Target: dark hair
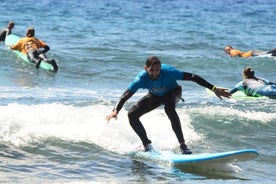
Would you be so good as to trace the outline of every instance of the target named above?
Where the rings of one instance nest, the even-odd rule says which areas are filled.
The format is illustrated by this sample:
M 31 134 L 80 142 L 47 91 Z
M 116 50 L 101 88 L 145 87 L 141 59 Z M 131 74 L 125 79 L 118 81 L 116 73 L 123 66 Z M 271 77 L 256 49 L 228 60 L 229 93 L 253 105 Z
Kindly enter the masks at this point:
M 234 48 L 230 45 L 226 45 L 225 47 Z
M 35 35 L 35 31 L 34 28 L 31 27 L 27 29 L 26 34 L 27 37 L 33 37 Z
M 156 64 L 161 65 L 161 63 L 157 56 L 149 56 L 146 61 L 146 66 L 149 68 L 153 66 L 154 65 L 158 65 Z
M 250 67 L 245 67 L 243 70 L 243 74 L 245 78 L 254 78 L 255 73 L 253 69 Z
M 8 27 L 13 28 L 14 27 L 14 23 L 15 22 L 11 21 L 8 23 Z

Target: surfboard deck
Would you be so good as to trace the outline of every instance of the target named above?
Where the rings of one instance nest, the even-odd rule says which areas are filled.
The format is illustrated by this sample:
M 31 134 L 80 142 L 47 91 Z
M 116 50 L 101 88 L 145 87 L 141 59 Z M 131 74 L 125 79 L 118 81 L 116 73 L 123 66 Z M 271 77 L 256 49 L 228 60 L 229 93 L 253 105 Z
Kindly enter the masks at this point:
M 5 45 L 9 48 L 8 46 L 11 45 L 13 45 L 19 41 L 20 37 L 16 36 L 18 35 L 11 34 L 7 36 L 5 40 Z M 17 57 L 29 64 L 34 65 L 35 65 L 35 64 L 31 62 L 27 59 L 27 55 L 20 52 L 16 50 L 12 50 L 10 49 L 16 56 Z M 49 63 L 45 61 L 42 61 L 40 65 L 40 68 L 44 68 L 43 69 L 48 71 L 57 72 L 54 69 L 53 65 L 52 65 Z
M 192 164 L 208 162 L 209 163 L 223 163 L 221 164 L 230 163 L 234 163 L 247 161 L 256 158 L 259 154 L 256 150 L 252 149 L 245 149 L 243 150 L 239 150 L 223 152 L 212 153 L 192 154 L 190 155 L 176 154 L 171 151 L 152 151 L 148 152 L 142 151 L 133 151 L 129 153 L 130 157 L 136 159 L 140 160 L 144 160 L 153 162 L 170 164 L 171 165 L 175 165 Z
M 268 99 L 268 97 L 264 96 L 256 97 L 252 96 L 248 96 L 244 93 L 242 91 L 239 91 L 235 92 L 233 95 L 232 93 L 232 98 L 237 99 L 251 100 L 264 99 Z M 214 92 L 207 88 L 205 88 L 206 92 L 210 95 L 215 96 Z M 221 88 L 227 89 L 229 88 L 222 87 Z

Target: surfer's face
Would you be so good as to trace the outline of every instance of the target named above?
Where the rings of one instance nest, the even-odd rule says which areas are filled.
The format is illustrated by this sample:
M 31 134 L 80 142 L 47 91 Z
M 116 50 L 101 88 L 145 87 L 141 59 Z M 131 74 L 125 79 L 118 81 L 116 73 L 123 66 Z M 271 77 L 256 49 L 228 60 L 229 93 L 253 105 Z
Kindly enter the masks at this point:
M 226 53 L 228 53 L 229 54 L 231 50 L 231 48 L 229 47 L 225 47 L 225 49 L 224 49 Z
M 150 79 L 155 80 L 157 80 L 159 76 L 161 68 L 161 65 L 159 64 L 155 64 L 155 65 L 150 66 L 152 67 L 146 67 L 146 66 L 144 67 L 146 71 L 147 71 L 150 78 Z

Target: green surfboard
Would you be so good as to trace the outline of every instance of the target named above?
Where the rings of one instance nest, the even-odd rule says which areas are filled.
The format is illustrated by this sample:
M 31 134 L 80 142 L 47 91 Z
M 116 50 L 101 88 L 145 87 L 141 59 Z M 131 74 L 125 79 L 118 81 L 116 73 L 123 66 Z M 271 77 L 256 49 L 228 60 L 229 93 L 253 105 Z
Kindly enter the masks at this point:
M 11 34 L 7 36 L 5 40 L 5 45 L 9 48 L 9 46 L 13 45 L 19 41 L 20 37 L 17 36 L 13 34 Z M 27 57 L 27 55 L 22 53 L 17 50 L 12 50 L 10 49 L 13 53 L 15 53 L 16 56 L 25 62 L 31 64 L 31 65 L 35 65 L 35 63 L 30 62 Z M 41 65 L 40 63 L 40 68 L 41 68 L 48 71 L 55 72 L 57 72 L 54 69 L 53 65 L 47 62 L 42 60 Z

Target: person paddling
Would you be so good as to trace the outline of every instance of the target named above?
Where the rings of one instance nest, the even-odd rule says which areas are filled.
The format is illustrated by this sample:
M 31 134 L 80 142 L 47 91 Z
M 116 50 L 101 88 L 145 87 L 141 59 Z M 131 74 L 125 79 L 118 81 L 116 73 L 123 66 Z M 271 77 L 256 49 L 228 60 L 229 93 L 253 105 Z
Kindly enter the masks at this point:
M 260 51 L 250 50 L 246 52 L 241 51 L 232 47 L 231 45 L 226 45 L 224 49 L 227 54 L 232 57 L 236 57 L 236 56 L 238 57 L 247 58 L 251 57 L 260 56 L 264 55 L 269 54 L 272 56 L 276 56 L 276 49 L 273 49 L 269 51 Z
M 229 91 L 232 95 L 233 94 L 238 91 L 242 91 L 243 92 L 248 96 L 252 96 L 257 97 L 262 96 L 266 96 L 270 98 L 276 98 L 276 83 L 275 83 L 263 78 L 255 76 L 255 72 L 252 67 L 248 66 L 246 68 L 245 66 L 242 72 L 243 80 L 236 84 L 234 88 L 233 88 Z
M 47 59 L 46 55 L 44 54 L 50 50 L 50 47 L 44 42 L 35 37 L 35 29 L 31 27 L 29 27 L 26 31 L 26 37 L 22 38 L 14 45 L 10 46 L 11 49 L 15 50 L 19 50 L 21 53 L 26 54 L 29 61 L 34 63 L 36 64 L 36 68 L 39 68 L 41 61 L 43 60 L 53 65 L 54 69 L 54 71 L 58 71 L 58 67 L 54 59 Z

